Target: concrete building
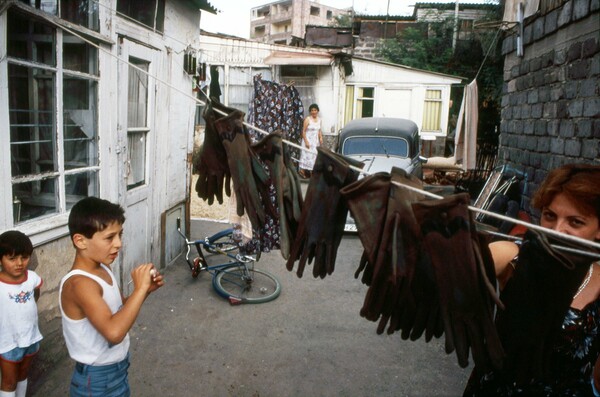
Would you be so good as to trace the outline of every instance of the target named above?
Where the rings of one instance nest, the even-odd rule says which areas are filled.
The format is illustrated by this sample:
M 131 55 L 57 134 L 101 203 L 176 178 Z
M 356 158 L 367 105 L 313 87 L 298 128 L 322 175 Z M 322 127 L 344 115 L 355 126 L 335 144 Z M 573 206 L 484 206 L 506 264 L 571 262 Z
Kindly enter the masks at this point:
M 283 0 L 252 8 L 250 19 L 250 39 L 267 43 L 278 44 L 285 44 L 290 45 L 296 40 L 303 41 L 305 33 L 305 25 L 316 25 L 325 26 L 330 24 L 336 16 L 347 15 L 352 11 L 348 9 L 340 9 L 324 5 L 317 1 L 305 0 Z

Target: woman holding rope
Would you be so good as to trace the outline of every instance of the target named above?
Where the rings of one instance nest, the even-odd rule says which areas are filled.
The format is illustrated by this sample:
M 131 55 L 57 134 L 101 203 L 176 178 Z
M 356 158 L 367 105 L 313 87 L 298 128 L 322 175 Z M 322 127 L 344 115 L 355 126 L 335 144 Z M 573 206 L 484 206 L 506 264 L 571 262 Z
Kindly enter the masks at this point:
M 508 376 L 509 381 L 497 373 L 480 373 L 475 367 L 463 396 L 486 396 L 490 395 L 507 396 L 525 395 L 562 396 L 600 396 L 600 264 L 597 258 L 591 258 L 585 278 L 574 294 L 570 306 L 565 314 L 561 329 L 557 335 L 552 346 L 544 346 L 544 350 L 551 348 L 549 364 L 550 377 L 551 381 L 541 381 L 537 379 L 518 383 Z M 566 165 L 550 172 L 533 197 L 532 206 L 540 210 L 540 226 L 595 242 L 600 241 L 600 166 L 592 165 Z M 520 246 L 512 242 L 500 241 L 490 245 L 501 290 L 509 287 L 518 262 Z M 515 335 L 516 339 L 527 335 Z

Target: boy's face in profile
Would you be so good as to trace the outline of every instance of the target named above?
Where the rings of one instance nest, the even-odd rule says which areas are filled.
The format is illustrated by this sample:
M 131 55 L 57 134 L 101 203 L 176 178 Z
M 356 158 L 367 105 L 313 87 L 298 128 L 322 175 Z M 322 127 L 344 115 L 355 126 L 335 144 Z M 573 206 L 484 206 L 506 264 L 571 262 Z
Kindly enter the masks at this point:
M 85 256 L 98 263 L 102 263 L 109 266 L 117 257 L 122 245 L 122 238 L 123 228 L 121 224 L 116 222 L 113 222 L 107 226 L 104 230 L 98 231 L 90 238 L 80 235 L 85 246 Z

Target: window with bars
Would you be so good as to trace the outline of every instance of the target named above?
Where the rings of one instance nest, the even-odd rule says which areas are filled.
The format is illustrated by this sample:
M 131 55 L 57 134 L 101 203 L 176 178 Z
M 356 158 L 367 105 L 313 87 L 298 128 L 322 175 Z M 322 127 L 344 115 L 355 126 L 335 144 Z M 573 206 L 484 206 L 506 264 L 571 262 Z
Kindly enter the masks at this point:
M 441 131 L 442 101 L 442 91 L 438 89 L 426 89 L 423 115 L 422 131 L 433 132 L 437 132 Z
M 7 219 L 2 227 L 8 227 L 41 217 L 65 213 L 82 197 L 98 195 L 98 173 L 99 169 L 97 123 L 97 87 L 99 79 L 97 50 L 80 39 L 60 29 L 15 11 L 8 9 L 7 44 L 7 80 L 8 85 L 10 162 L 2 163 L 10 168 L 11 178 L 3 183 L 3 188 L 10 189 L 12 198 L 13 225 Z

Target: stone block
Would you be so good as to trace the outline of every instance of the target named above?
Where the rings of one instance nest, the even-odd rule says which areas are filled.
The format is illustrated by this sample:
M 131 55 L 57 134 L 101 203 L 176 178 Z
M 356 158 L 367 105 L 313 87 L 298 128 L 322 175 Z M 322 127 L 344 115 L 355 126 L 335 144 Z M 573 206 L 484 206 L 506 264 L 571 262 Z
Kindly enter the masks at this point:
M 538 90 L 538 101 L 541 102 L 547 102 L 551 100 L 551 87 L 547 85 L 546 86 L 540 87 Z
M 577 42 L 575 43 L 574 43 L 568 48 L 567 53 L 567 62 L 571 62 L 580 58 L 581 58 L 582 48 L 582 44 L 581 42 Z
M 565 138 L 569 138 L 574 136 L 575 134 L 574 125 L 572 120 L 564 119 L 560 121 L 560 128 L 559 133 L 560 137 Z
M 581 151 L 582 146 L 581 141 L 572 139 L 565 141 L 565 155 L 574 157 L 578 158 L 581 156 L 582 150 Z
M 522 105 L 521 108 L 521 116 L 523 119 L 527 119 L 531 117 L 531 105 Z
M 564 3 L 563 7 L 560 10 L 560 12 L 557 21 L 557 27 L 561 27 L 571 22 L 573 1 L 572 0 Z
M 569 103 L 568 108 L 569 117 L 573 118 L 580 117 L 582 116 L 584 107 L 582 99 L 577 99 L 573 100 Z
M 542 62 L 541 58 L 538 57 L 533 59 L 530 62 L 530 72 L 534 72 L 540 70 L 542 66 Z
M 527 103 L 530 104 L 534 104 L 538 102 L 539 94 L 538 90 L 534 89 L 527 92 Z
M 554 33 L 557 29 L 557 24 L 559 12 L 561 10 L 557 9 L 556 9 L 545 15 L 544 30 L 545 35 L 549 35 Z
M 592 129 L 593 137 L 595 138 L 599 138 L 600 140 L 600 119 L 596 120 L 593 120 L 592 123 Z
M 568 102 L 564 100 L 557 102 L 557 118 L 562 119 L 567 117 L 568 115 Z
M 513 115 L 513 119 L 517 120 L 522 118 L 521 117 L 522 111 L 522 107 L 519 105 L 514 105 L 512 111 Z
M 553 102 L 545 102 L 543 105 L 543 118 L 548 119 L 554 119 L 556 116 L 557 110 L 557 104 Z
M 573 21 L 576 21 L 583 18 L 587 17 L 590 11 L 590 7 L 589 0 L 574 0 L 573 11 L 572 17 Z
M 582 57 L 585 58 L 591 57 L 599 51 L 600 51 L 600 45 L 597 38 L 588 38 L 583 42 L 582 47 Z
M 572 99 L 577 97 L 579 92 L 579 82 L 577 81 L 570 81 L 564 84 L 564 90 L 565 96 L 564 94 L 565 99 Z
M 581 150 L 581 155 L 583 158 L 590 159 L 596 159 L 600 156 L 599 155 L 600 140 L 587 140 L 583 146 Z
M 537 147 L 537 137 L 529 137 L 525 140 L 526 142 L 526 149 L 528 152 L 535 151 Z M 529 161 L 529 157 L 528 155 L 528 159 Z
M 518 135 L 520 135 L 524 134 L 524 122 L 521 120 L 515 120 L 513 124 L 513 132 Z
M 547 153 L 550 149 L 550 138 L 546 137 L 539 137 L 537 141 L 537 149 L 536 147 L 537 152 L 542 153 Z
M 531 117 L 537 119 L 542 117 L 543 108 L 543 104 L 542 103 L 538 103 L 531 106 Z
M 511 68 L 510 76 L 511 78 L 515 78 L 519 76 L 520 74 L 520 65 L 516 65 Z
M 568 72 L 568 77 L 571 79 L 583 79 L 588 77 L 590 70 L 591 61 L 588 59 L 584 59 L 573 62 L 570 66 Z
M 546 73 L 544 70 L 540 70 L 533 74 L 533 86 L 536 87 L 541 87 L 545 85 L 546 85 Z
M 523 61 L 519 66 L 519 71 L 521 75 L 525 75 L 525 74 L 529 73 L 530 69 L 530 62 L 528 61 Z
M 533 26 L 530 24 L 524 27 L 523 32 L 523 45 L 525 46 L 530 44 L 533 40 Z
M 523 124 L 523 133 L 526 135 L 532 135 L 534 134 L 535 126 L 534 120 L 525 120 Z
M 555 136 L 555 137 L 559 136 L 560 130 L 560 126 L 561 120 L 553 119 L 554 120 L 549 120 L 547 126 L 547 135 L 550 136 Z
M 543 136 L 546 135 L 547 125 L 547 120 L 536 120 L 535 123 L 534 131 L 535 135 L 539 136 Z
M 595 97 L 593 98 L 589 98 L 584 101 L 583 110 L 583 117 L 594 118 L 600 117 L 600 99 L 599 97 Z
M 596 54 L 591 60 L 590 67 L 590 77 L 598 76 L 600 73 L 600 55 Z
M 590 119 L 581 119 L 576 121 L 576 136 L 580 138 L 590 138 L 593 136 L 592 131 L 593 121 Z
M 545 36 L 544 28 L 545 22 L 545 17 L 539 17 L 533 21 L 533 41 L 537 41 Z
M 600 96 L 600 80 L 591 78 L 581 81 L 580 87 L 579 96 L 584 98 L 591 97 L 595 97 Z
M 554 51 L 554 60 L 553 60 L 555 65 L 561 65 L 565 63 L 566 62 L 567 54 L 566 50 L 562 49 Z
M 564 152 L 565 140 L 561 138 L 553 138 L 551 141 L 550 148 L 550 152 L 554 154 L 564 154 Z
M 565 90 L 563 86 L 559 84 L 557 84 L 551 88 L 548 89 L 550 93 L 549 94 L 549 100 L 552 101 L 558 101 L 559 99 L 563 99 L 565 95 Z M 548 101 L 548 99 L 545 100 Z M 541 95 L 540 98 L 541 100 Z

